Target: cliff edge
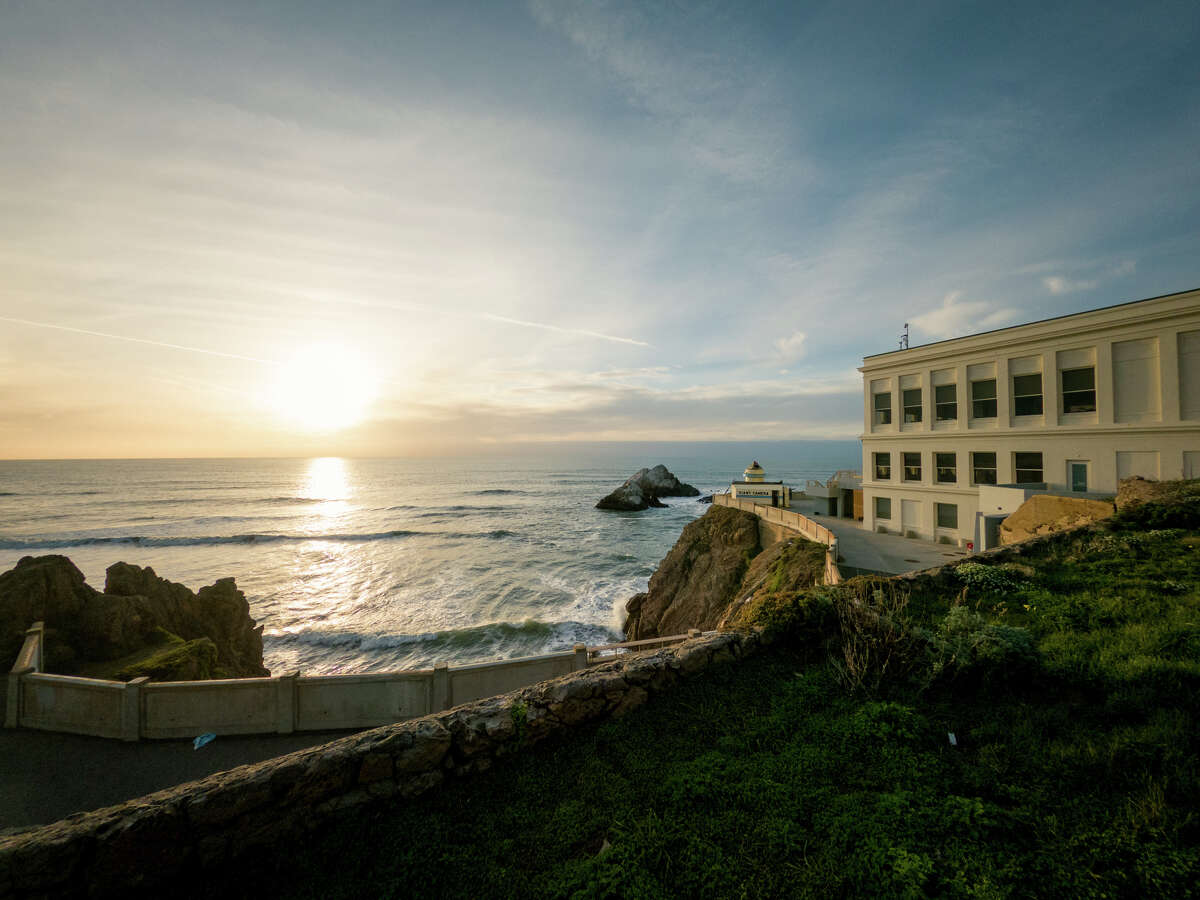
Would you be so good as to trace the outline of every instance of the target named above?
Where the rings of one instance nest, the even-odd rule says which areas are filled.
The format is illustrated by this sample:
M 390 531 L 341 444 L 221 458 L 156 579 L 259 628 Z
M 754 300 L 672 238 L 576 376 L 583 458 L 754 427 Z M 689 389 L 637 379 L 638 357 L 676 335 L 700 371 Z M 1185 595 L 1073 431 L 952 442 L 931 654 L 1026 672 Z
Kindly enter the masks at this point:
M 108 568 L 103 594 L 88 585 L 79 569 L 65 556 L 22 557 L 15 568 L 0 575 L 0 666 L 9 667 L 21 648 L 25 630 L 37 620 L 46 626 L 45 664 L 48 671 L 63 674 L 96 674 L 97 664 L 114 662 L 112 675 L 131 678 L 144 673 L 154 679 L 269 676 L 262 659 L 262 629 L 250 616 L 248 603 L 232 578 L 225 578 L 194 593 L 186 587 L 158 577 L 153 570 L 119 562 Z

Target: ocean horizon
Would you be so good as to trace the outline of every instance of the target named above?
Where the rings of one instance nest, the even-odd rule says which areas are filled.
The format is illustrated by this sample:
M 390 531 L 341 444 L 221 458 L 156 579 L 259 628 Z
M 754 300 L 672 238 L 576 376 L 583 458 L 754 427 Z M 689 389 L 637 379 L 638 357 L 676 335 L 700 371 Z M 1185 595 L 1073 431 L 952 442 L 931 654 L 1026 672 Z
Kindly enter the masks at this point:
M 793 487 L 861 464 L 857 440 L 557 445 L 505 449 L 514 452 L 400 458 L 48 460 L 0 460 L 0 572 L 27 555 L 65 554 L 81 569 L 90 585 L 102 591 L 106 567 L 119 561 L 153 568 L 158 575 L 194 589 L 233 576 L 264 631 L 264 662 L 274 673 L 370 672 L 536 654 L 621 639 L 624 602 L 641 590 L 686 523 L 709 508 L 696 498 L 668 498 L 668 508 L 628 513 L 595 510 L 596 502 L 641 467 L 662 464 L 706 495 L 726 488 L 754 458 Z

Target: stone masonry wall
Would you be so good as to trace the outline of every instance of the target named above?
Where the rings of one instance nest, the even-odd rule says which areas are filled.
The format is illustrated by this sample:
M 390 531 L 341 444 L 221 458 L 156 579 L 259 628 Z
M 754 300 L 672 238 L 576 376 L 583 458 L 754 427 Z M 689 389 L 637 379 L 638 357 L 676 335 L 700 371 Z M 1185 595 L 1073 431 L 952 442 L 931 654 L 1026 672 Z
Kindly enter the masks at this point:
M 220 870 L 258 850 L 313 831 L 332 818 L 365 805 L 401 801 L 425 793 L 450 779 L 485 770 L 497 759 L 582 723 L 624 714 L 683 679 L 758 650 L 763 639 L 756 633 L 729 632 L 702 636 L 668 648 L 623 656 L 572 674 L 443 712 L 367 731 L 261 763 L 238 768 L 94 812 L 81 813 L 40 828 L 0 838 L 0 898 L 133 896 L 173 890 L 205 870 Z

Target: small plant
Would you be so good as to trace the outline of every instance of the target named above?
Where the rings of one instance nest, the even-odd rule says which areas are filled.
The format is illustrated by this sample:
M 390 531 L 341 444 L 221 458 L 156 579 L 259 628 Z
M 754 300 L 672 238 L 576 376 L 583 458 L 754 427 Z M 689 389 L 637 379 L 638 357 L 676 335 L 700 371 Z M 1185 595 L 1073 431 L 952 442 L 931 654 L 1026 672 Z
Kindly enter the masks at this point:
M 841 658 L 832 661 L 842 683 L 848 690 L 874 692 L 887 677 L 903 674 L 911 668 L 914 638 L 907 612 L 910 597 L 908 589 L 889 579 L 853 579 L 831 592 L 839 624 Z
M 518 746 L 523 746 L 527 738 L 528 728 L 528 708 L 526 704 L 520 701 L 515 701 L 510 708 L 510 714 L 514 729 L 514 743 Z
M 993 593 L 1006 593 L 1018 590 L 1022 587 L 1020 573 L 1012 567 L 991 565 L 975 562 L 966 562 L 956 567 L 954 571 L 957 577 L 969 587 L 982 591 Z
M 969 675 L 972 681 L 990 681 L 997 676 L 1008 676 L 1028 670 L 1037 662 L 1037 653 L 1032 637 L 1026 629 L 989 622 L 980 614 L 961 606 L 952 607 L 929 640 L 933 657 L 930 681 L 951 681 Z

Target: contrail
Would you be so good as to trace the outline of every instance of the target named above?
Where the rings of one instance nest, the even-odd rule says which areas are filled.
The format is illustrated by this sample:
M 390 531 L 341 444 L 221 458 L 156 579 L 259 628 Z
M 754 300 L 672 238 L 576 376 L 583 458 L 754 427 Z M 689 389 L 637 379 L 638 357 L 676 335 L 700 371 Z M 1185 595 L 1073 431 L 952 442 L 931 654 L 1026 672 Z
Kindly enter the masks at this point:
M 0 316 L 0 321 L 8 322 L 30 326 L 111 339 L 213 356 L 271 365 L 279 365 L 277 361 L 196 347 L 85 329 L 51 323 Z
M 516 319 L 482 312 L 479 317 L 486 320 L 546 330 L 562 333 L 590 337 L 638 346 L 647 347 L 652 346 L 648 343 L 630 338 L 609 335 L 583 329 L 569 328 L 548 324 Z

